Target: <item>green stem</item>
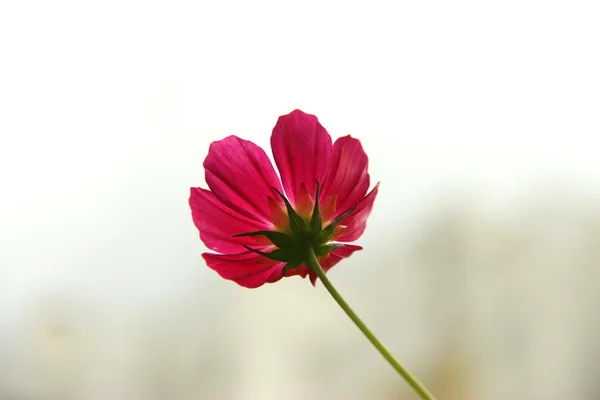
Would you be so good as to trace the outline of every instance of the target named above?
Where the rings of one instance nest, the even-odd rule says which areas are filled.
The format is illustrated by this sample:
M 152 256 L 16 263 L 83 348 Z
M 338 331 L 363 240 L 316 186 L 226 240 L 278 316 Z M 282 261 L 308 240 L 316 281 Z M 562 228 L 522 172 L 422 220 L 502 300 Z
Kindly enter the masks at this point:
M 317 275 L 331 295 L 350 318 L 366 337 L 394 369 L 397 373 L 401 375 L 405 380 L 420 397 L 423 400 L 436 400 L 419 381 L 397 361 L 379 340 L 375 336 L 357 315 L 338 292 L 326 276 L 325 272 L 320 265 L 319 261 L 315 254 L 313 248 L 308 251 L 308 267 L 312 269 Z

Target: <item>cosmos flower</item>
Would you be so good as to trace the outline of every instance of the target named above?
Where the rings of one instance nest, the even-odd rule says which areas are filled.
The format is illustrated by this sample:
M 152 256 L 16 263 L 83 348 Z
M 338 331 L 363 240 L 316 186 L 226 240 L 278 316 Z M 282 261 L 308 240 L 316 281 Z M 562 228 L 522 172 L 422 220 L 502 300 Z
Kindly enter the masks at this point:
M 271 145 L 274 159 L 279 171 L 279 178 L 265 151 L 254 143 L 232 135 L 212 143 L 204 163 L 206 181 L 210 190 L 193 187 L 189 201 L 193 220 L 206 247 L 215 252 L 202 255 L 208 266 L 222 277 L 250 289 L 280 280 L 284 276 L 309 276 L 314 286 L 317 276 L 305 263 L 307 247 L 313 248 L 325 272 L 362 247 L 345 243 L 355 242 L 363 233 L 377 193 L 378 184 L 367 194 L 370 184 L 367 156 L 358 140 L 348 135 L 340 138 L 334 142 L 315 116 L 296 110 L 279 118 L 271 136 Z

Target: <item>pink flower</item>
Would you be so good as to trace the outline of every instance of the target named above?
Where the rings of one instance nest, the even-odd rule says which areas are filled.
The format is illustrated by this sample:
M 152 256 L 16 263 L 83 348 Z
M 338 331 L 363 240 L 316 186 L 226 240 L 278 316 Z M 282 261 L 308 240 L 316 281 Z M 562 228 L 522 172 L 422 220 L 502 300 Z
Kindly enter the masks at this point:
M 265 151 L 253 143 L 233 136 L 212 143 L 204 163 L 206 181 L 210 189 L 192 188 L 189 201 L 193 220 L 206 247 L 218 253 L 206 253 L 202 255 L 208 266 L 224 278 L 234 281 L 244 287 L 253 288 L 280 280 L 284 276 L 298 275 L 304 278 L 308 275 L 314 286 L 317 277 L 315 273 L 304 265 L 303 250 L 309 245 L 318 256 L 323 269 L 327 270 L 362 247 L 343 243 L 353 242 L 363 234 L 377 194 L 378 184 L 367 194 L 370 184 L 368 169 L 368 158 L 359 141 L 349 135 L 338 139 L 332 144 L 331 138 L 315 116 L 296 110 L 279 118 L 271 136 L 273 156 L 281 177 L 281 182 Z

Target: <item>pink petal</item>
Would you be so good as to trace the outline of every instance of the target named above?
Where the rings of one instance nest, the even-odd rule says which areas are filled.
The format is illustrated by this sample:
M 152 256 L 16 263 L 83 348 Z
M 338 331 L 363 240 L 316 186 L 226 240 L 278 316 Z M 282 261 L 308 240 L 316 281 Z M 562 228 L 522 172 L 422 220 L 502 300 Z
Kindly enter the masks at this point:
M 336 193 L 337 197 L 336 209 L 341 212 L 345 212 L 359 202 L 366 194 L 370 185 L 370 178 L 368 172 L 368 158 L 362 147 L 360 141 L 348 135 L 337 139 L 333 146 L 333 155 L 330 172 L 326 180 L 323 185 L 322 196 L 323 199 Z
M 309 270 L 306 266 L 302 265 L 298 267 L 287 271 L 285 275 L 286 277 L 295 276 L 299 276 L 305 278 L 309 274 Z M 282 271 L 285 263 L 278 264 L 272 271 L 271 274 L 267 280 L 267 282 L 271 283 L 279 281 L 282 277 Z
M 313 196 L 309 192 L 305 184 L 302 183 L 299 191 L 296 196 L 295 203 L 296 203 L 294 208 L 297 213 L 306 220 L 310 220 L 312 216 L 312 212 L 314 208 L 314 203 Z
M 305 113 L 299 110 L 295 110 L 289 114 L 280 117 L 272 133 L 271 144 L 274 158 L 280 173 L 284 189 L 290 201 L 294 205 L 299 196 L 302 183 L 306 185 L 308 192 L 314 195 L 316 188 L 315 178 L 322 184 L 329 169 L 332 153 L 332 144 L 331 137 L 319 122 L 316 116 Z
M 289 226 L 289 218 L 284 203 L 280 201 L 275 200 L 273 197 L 269 196 L 268 199 L 270 209 L 271 219 L 273 226 L 273 230 L 277 230 L 283 232 L 288 232 L 290 227 Z
M 210 191 L 200 188 L 191 188 L 191 193 L 189 201 L 193 220 L 200 233 L 200 238 L 208 249 L 222 253 L 239 253 L 247 250 L 241 245 L 245 244 L 254 248 L 263 247 L 270 244 L 269 240 L 261 236 L 257 237 L 238 237 L 234 238 L 233 235 L 242 233 L 268 229 L 269 226 L 262 224 L 243 215 L 233 210 L 225 205 Z
M 344 247 L 336 249 L 324 256 L 320 257 L 320 263 L 325 273 L 343 259 L 351 256 L 355 251 L 362 250 L 362 246 L 350 245 L 344 245 Z M 316 285 L 317 275 L 313 271 L 309 272 L 311 284 Z
M 250 251 L 238 254 L 230 254 L 226 255 L 206 253 L 201 254 L 207 263 L 208 267 L 217 272 L 223 278 L 234 281 L 241 286 L 248 288 L 255 288 L 259 287 L 273 279 L 274 271 L 279 270 L 280 276 L 283 263 L 275 262 Z
M 249 218 L 260 222 L 270 224 L 270 210 L 268 200 L 269 195 L 276 198 L 278 196 L 273 187 L 281 191 L 281 186 L 272 164 L 263 150 L 252 142 L 241 139 L 235 136 L 230 136 L 222 140 L 212 143 L 204 163 L 206 174 L 206 181 L 209 187 L 218 199 L 231 209 Z
M 337 196 L 334 194 L 328 197 L 321 197 L 320 204 L 320 209 L 322 216 L 322 220 L 324 224 L 326 224 L 334 219 L 336 212 L 336 208 Z
M 339 238 L 333 237 L 332 240 L 343 242 L 351 242 L 357 240 L 364 232 L 366 228 L 366 222 L 372 210 L 378 191 L 379 183 L 377 184 L 370 193 L 359 202 L 355 211 L 346 218 L 342 220 L 341 224 L 347 226 Z

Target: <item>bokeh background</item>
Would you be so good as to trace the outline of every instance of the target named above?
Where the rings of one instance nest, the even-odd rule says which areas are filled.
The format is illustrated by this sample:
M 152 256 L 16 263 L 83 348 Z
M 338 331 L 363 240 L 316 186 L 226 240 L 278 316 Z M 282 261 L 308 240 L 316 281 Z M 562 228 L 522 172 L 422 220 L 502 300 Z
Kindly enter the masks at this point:
M 600 289 L 600 7 L 596 1 L 270 1 L 3 1 L 0 15 L 0 400 L 416 399 L 320 286 L 295 277 L 255 290 L 242 289 L 206 268 L 200 256 L 204 250 L 188 210 L 189 186 L 204 186 L 202 163 L 210 142 L 234 133 L 268 148 L 270 133 L 278 116 L 297 108 L 317 115 L 334 138 L 350 133 L 361 140 L 370 157 L 371 180 L 383 182 L 359 252 L 330 271 L 331 280 L 399 360 L 419 376 L 441 400 L 600 399 L 600 313 L 597 295 Z

